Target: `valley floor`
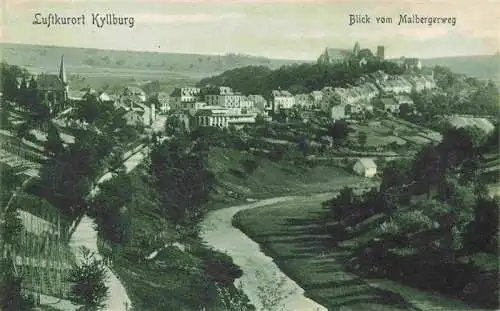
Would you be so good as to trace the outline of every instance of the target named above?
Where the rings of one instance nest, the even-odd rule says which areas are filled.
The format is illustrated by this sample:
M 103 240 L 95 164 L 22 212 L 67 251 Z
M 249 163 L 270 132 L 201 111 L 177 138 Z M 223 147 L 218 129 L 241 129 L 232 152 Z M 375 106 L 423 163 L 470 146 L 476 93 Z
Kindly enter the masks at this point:
M 322 208 L 321 203 L 331 198 L 332 194 L 328 193 L 307 197 L 302 197 L 295 200 L 243 211 L 235 215 L 234 224 L 263 247 L 265 253 L 272 257 L 284 273 L 294 280 L 304 289 L 307 296 L 331 310 L 354 311 L 360 310 L 377 311 L 422 310 L 428 311 L 437 310 L 441 311 L 478 310 L 460 301 L 446 298 L 438 294 L 425 292 L 399 283 L 383 279 L 365 279 L 346 271 L 343 265 L 349 252 L 347 247 L 334 246 L 334 241 L 326 230 L 327 224 L 322 220 L 326 211 Z

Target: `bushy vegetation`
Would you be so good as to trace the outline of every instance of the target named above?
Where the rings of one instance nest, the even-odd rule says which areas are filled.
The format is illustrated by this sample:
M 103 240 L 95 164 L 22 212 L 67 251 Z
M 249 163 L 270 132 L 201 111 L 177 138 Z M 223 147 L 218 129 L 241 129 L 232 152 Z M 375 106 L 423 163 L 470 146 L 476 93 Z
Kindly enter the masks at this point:
M 80 251 L 82 252 L 82 258 L 81 262 L 74 264 L 71 270 L 69 278 L 72 283 L 71 294 L 71 299 L 81 306 L 80 311 L 97 311 L 105 308 L 105 301 L 109 293 L 109 289 L 105 284 L 108 276 L 103 262 L 95 258 L 95 255 L 86 248 L 82 248 Z
M 194 225 L 201 220 L 204 213 L 204 207 L 208 201 L 212 189 L 215 181 L 215 176 L 208 168 L 206 164 L 208 148 L 207 142 L 203 141 L 191 141 L 186 137 L 181 136 L 162 143 L 156 143 L 153 147 L 151 154 L 151 172 L 156 181 L 156 186 L 160 194 L 163 213 L 171 222 L 179 225 L 184 224 L 189 226 Z
M 124 283 L 135 307 L 140 310 L 199 310 L 203 307 L 210 311 L 221 310 L 223 302 L 218 290 L 236 295 L 237 290 L 233 285 L 234 279 L 240 277 L 242 273 L 229 256 L 213 251 L 202 244 L 197 234 L 197 220 L 186 217 L 198 209 L 201 213 L 204 209 L 192 206 L 181 214 L 176 206 L 172 208 L 169 201 L 165 201 L 158 188 L 158 180 L 151 170 L 142 165 L 126 176 L 118 176 L 103 184 L 103 199 L 96 200 L 110 206 L 121 206 L 119 214 L 128 220 L 126 226 L 126 238 L 121 240 L 113 240 L 102 234 L 105 241 L 102 250 L 103 255 L 112 258 L 113 268 Z M 116 198 L 117 193 L 123 191 L 130 193 L 130 200 L 116 203 L 103 202 L 105 198 Z M 115 227 L 103 222 L 101 231 L 113 234 Z M 151 260 L 145 258 L 156 249 L 158 254 Z M 177 196 L 180 205 L 185 196 Z M 180 242 L 181 248 L 175 245 Z M 105 219 L 102 215 L 96 217 Z
M 435 67 L 434 74 L 437 86 L 442 90 L 439 92 L 428 90 L 417 92 L 413 91 L 410 95 L 415 104 L 415 108 L 419 113 L 419 115 L 407 114 L 401 114 L 406 119 L 416 122 L 438 129 L 442 129 L 442 116 L 457 114 L 483 116 L 497 116 L 500 108 L 499 103 L 500 94 L 497 85 L 492 81 L 483 81 L 473 77 L 467 77 L 454 73 L 449 69 L 445 67 Z
M 400 67 L 394 63 L 386 61 L 373 60 L 363 67 L 340 64 L 327 65 L 313 64 L 287 65 L 275 70 L 271 70 L 267 67 L 261 66 L 250 66 L 227 71 L 218 76 L 202 79 L 198 84 L 199 86 L 214 85 L 221 85 L 228 86 L 247 95 L 254 94 L 262 94 L 264 97 L 269 98 L 272 90 L 280 89 L 284 89 L 288 90 L 294 94 L 309 92 L 316 90 L 320 90 L 325 86 L 343 87 L 348 84 L 352 84 L 360 77 L 364 74 L 370 73 L 381 70 L 389 74 L 397 74 L 402 72 Z
M 413 161 L 392 162 L 388 165 L 383 174 L 380 190 L 374 189 L 362 195 L 355 195 L 352 189 L 346 188 L 335 198 L 323 204 L 331 209 L 330 219 L 339 222 L 344 229 L 344 238 L 351 238 L 359 234 L 359 226 L 370 218 L 384 215 L 372 232 L 375 237 L 365 242 L 360 241 L 355 256 L 358 267 L 351 261 L 351 265 L 358 272 L 397 279 L 417 286 L 435 290 L 458 297 L 484 307 L 498 307 L 498 286 L 491 286 L 491 274 L 496 275 L 498 269 L 485 268 L 482 264 L 474 263 L 474 256 L 483 253 L 490 254 L 490 258 L 496 260 L 498 253 L 498 229 L 497 224 L 500 205 L 498 199 L 488 197 L 481 175 L 477 173 L 484 143 L 478 143 L 474 130 L 462 129 L 446 131 L 439 146 L 426 146 L 415 157 Z M 338 237 L 339 228 L 335 226 L 333 234 Z M 433 278 L 437 275 L 444 279 L 438 281 Z M 472 286 L 475 290 L 465 289 Z M 457 274 L 461 277 L 451 277 Z

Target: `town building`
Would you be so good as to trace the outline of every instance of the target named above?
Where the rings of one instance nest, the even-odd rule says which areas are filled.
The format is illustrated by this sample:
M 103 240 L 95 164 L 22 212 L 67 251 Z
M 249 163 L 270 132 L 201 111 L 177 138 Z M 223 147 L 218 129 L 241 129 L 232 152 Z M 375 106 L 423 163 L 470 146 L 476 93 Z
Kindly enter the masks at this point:
M 261 95 L 251 95 L 247 96 L 247 99 L 253 102 L 253 106 L 256 111 L 265 114 L 272 109 L 271 105 L 269 105 L 268 101 Z
M 305 109 L 312 109 L 314 105 L 314 100 L 312 95 L 310 94 L 296 94 L 295 97 L 295 105 L 296 105 Z
M 142 103 L 146 102 L 146 96 L 145 92 L 141 89 L 135 86 L 127 86 L 123 91 L 122 96 L 124 100 L 131 100 L 138 101 Z
M 155 104 L 158 109 L 161 113 L 165 113 L 170 110 L 170 96 L 165 92 L 158 92 L 153 94 L 150 98 L 150 101 Z
M 49 103 L 49 107 L 52 112 L 59 112 L 65 110 L 68 100 L 69 86 L 67 78 L 64 60 L 64 54 L 61 58 L 60 66 L 58 75 L 42 73 L 36 77 L 36 82 L 37 88 L 41 95 L 43 100 Z
M 156 118 L 156 110 L 154 104 L 148 106 L 144 104 L 136 104 L 131 107 L 127 107 L 121 106 L 126 111 L 124 115 L 125 121 L 126 119 L 127 124 L 135 126 L 141 126 L 150 127 Z
M 194 87 L 184 87 L 182 88 L 176 88 L 170 96 L 170 108 L 176 110 L 181 110 L 186 109 L 187 104 L 195 102 L 200 101 L 200 95 L 201 89 Z
M 224 128 L 233 125 L 238 128 L 246 124 L 251 124 L 255 123 L 257 113 L 242 113 L 236 108 L 229 108 L 218 106 L 204 106 L 197 110 L 195 114 L 195 120 L 197 126 L 206 127 L 219 127 Z
M 205 99 L 207 105 L 212 106 L 218 106 L 230 108 L 250 108 L 251 105 L 247 99 L 244 95 L 238 92 L 234 92 L 230 87 L 217 87 L 215 88 L 210 88 L 206 90 Z
M 398 96 L 394 96 L 394 98 L 396 102 L 399 106 L 404 105 L 404 104 L 410 106 L 414 106 L 414 103 L 412 99 L 407 95 L 396 95 Z
M 376 107 L 384 111 L 394 114 L 398 114 L 400 111 L 400 106 L 393 97 L 384 97 L 385 98 L 381 98 L 378 104 L 376 104 Z
M 272 104 L 273 110 L 274 112 L 278 112 L 280 110 L 287 110 L 293 108 L 295 105 L 295 98 L 289 91 L 281 90 L 273 90 L 272 93 Z
M 313 104 L 315 108 L 319 107 L 321 102 L 323 98 L 323 92 L 321 91 L 313 91 L 311 93 L 313 100 Z
M 358 159 L 353 167 L 354 172 L 362 176 L 370 178 L 376 175 L 377 171 L 377 166 L 373 160 L 374 159 L 368 158 L 362 158 Z
M 198 126 L 207 127 L 207 126 L 212 127 L 212 126 L 224 128 L 229 126 L 229 116 L 228 118 L 229 111 L 227 108 L 218 106 L 206 106 L 201 108 L 196 112 L 195 116 L 196 122 Z
M 346 118 L 345 109 L 345 105 L 332 105 L 330 109 L 330 115 L 332 120 L 339 120 L 344 119 Z
M 100 92 L 98 95 L 99 102 L 100 101 L 104 103 L 110 103 L 114 105 L 116 105 L 117 102 L 119 98 L 115 95 L 106 93 L 107 92 Z
M 413 86 L 409 81 L 402 76 L 391 76 L 379 75 L 375 80 L 378 87 L 382 93 L 389 94 L 401 94 L 405 93 L 408 94 L 412 92 Z
M 82 101 L 87 93 L 83 91 L 73 90 L 69 90 L 68 93 L 68 99 L 71 101 L 75 102 Z

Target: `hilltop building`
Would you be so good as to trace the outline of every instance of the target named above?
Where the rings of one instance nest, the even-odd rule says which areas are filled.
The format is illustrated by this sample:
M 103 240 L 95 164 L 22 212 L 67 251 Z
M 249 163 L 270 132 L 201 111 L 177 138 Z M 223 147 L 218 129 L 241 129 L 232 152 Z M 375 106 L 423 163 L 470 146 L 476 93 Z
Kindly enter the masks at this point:
M 401 58 L 394 60 L 394 62 L 406 70 L 421 70 L 422 68 L 422 64 L 419 58 L 411 58 L 401 57 Z
M 385 47 L 383 45 L 379 45 L 378 47 L 377 45 L 377 52 L 376 56 L 381 59 L 385 59 Z
M 358 57 L 360 50 L 360 46 L 358 42 L 356 42 L 352 50 L 345 49 L 327 48 L 325 50 L 319 57 L 317 61 L 318 64 L 330 64 L 347 63 L 352 59 Z

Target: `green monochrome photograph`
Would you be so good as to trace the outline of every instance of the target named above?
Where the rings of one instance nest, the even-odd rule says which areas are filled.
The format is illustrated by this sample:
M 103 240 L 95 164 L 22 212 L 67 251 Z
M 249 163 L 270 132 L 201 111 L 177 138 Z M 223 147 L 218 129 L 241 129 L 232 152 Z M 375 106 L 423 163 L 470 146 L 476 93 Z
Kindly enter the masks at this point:
M 500 168 L 500 0 L 1 0 L 0 5 L 0 311 L 500 311 L 499 274 Z

